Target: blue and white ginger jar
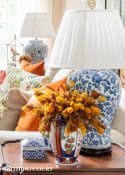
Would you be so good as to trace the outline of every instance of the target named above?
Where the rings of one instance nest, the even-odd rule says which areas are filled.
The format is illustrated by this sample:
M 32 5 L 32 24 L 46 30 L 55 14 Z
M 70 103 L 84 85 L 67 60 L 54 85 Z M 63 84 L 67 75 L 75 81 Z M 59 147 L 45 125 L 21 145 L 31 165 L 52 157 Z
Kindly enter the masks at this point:
M 91 126 L 89 126 L 89 129 L 85 136 L 83 137 L 82 148 L 85 148 L 95 150 L 106 149 L 110 147 L 111 147 L 110 133 L 111 125 L 115 112 L 119 102 L 121 89 L 119 77 L 113 71 L 109 70 L 77 70 L 75 71 L 69 75 L 68 80 L 68 84 L 70 81 L 74 81 L 75 84 L 73 88 L 70 89 L 73 90 L 75 89 L 81 91 L 79 92 L 85 91 L 92 92 L 90 91 L 95 90 L 105 96 L 107 100 L 105 102 L 98 104 L 102 112 L 102 116 L 101 121 L 106 127 L 106 129 L 104 133 L 102 135 L 97 132 L 96 129 Z

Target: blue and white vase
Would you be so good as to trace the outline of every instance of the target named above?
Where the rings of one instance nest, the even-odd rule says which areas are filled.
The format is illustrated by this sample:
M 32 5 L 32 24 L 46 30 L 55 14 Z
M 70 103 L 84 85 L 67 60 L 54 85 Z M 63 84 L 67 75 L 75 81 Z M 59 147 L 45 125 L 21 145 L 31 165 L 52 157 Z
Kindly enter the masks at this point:
M 85 91 L 92 92 L 90 91 L 95 90 L 105 96 L 107 100 L 105 102 L 101 103 L 98 104 L 102 112 L 102 116 L 101 121 L 106 127 L 105 131 L 102 135 L 97 132 L 96 129 L 91 126 L 89 126 L 89 129 L 85 136 L 83 138 L 82 144 L 82 148 L 92 150 L 103 150 L 107 149 L 107 150 L 111 148 L 110 132 L 111 128 L 112 121 L 117 107 L 119 102 L 121 91 L 120 81 L 118 76 L 111 70 L 77 70 L 75 71 L 69 75 L 68 80 L 68 84 L 71 80 L 72 81 L 75 83 L 74 87 L 71 88 L 71 90 L 75 90 L 74 89 L 81 91 L 79 92 Z
M 67 136 L 64 131 L 65 129 L 66 123 L 63 117 L 61 116 L 56 119 L 56 120 L 51 123 L 50 134 L 50 138 L 51 144 L 54 154 L 56 158 L 56 164 L 61 165 L 74 165 L 78 164 L 77 158 L 79 154 L 81 148 L 82 140 L 83 137 L 80 131 L 76 132 L 73 132 Z

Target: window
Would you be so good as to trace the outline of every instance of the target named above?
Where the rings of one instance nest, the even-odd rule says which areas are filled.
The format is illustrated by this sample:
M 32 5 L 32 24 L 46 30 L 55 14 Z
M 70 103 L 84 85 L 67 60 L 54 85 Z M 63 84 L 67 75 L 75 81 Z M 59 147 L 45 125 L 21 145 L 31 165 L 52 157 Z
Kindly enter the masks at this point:
M 1 0 L 0 7 L 0 66 L 1 70 L 3 68 L 3 64 L 5 64 L 7 59 L 7 49 L 6 44 L 13 34 L 14 28 L 14 20 L 13 20 L 15 16 L 15 7 L 16 7 L 15 5 L 16 1 L 14 0 Z
M 20 28 L 24 17 L 27 12 L 40 12 L 44 11 L 44 13 L 47 8 L 46 7 L 48 4 L 49 0 L 0 0 L 0 69 L 4 69 L 2 68 L 7 65 L 7 44 L 11 42 L 14 38 L 15 33 L 16 34 L 18 39 Z M 30 2 L 30 6 L 29 4 Z
M 125 26 L 125 0 L 121 0 L 121 16 L 124 24 Z

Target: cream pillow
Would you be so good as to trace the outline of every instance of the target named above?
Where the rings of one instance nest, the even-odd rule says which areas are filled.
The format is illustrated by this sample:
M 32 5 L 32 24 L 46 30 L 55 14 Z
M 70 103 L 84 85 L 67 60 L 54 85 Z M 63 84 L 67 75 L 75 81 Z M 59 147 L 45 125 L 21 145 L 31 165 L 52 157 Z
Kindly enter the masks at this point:
M 117 130 L 125 135 L 125 89 L 122 88 L 120 100 L 120 102 L 115 114 L 115 116 L 113 120 L 112 127 L 113 128 Z
M 55 75 L 52 81 L 53 82 L 55 82 L 64 78 L 69 75 L 73 70 L 74 72 L 74 69 L 60 69 Z
M 111 138 L 112 142 L 116 142 L 121 144 L 125 146 L 125 135 L 118 131 L 119 130 L 111 129 Z
M 33 92 L 25 92 L 18 89 L 11 89 L 8 95 L 7 102 L 7 108 L 4 115 L 2 119 L 0 119 L 0 130 L 14 130 L 17 124 L 18 119 L 20 115 L 21 107 L 26 104 L 30 97 L 32 93 Z
M 49 77 L 50 82 L 51 82 L 56 74 L 60 69 L 58 68 L 54 68 L 48 67 L 45 73 L 45 76 Z

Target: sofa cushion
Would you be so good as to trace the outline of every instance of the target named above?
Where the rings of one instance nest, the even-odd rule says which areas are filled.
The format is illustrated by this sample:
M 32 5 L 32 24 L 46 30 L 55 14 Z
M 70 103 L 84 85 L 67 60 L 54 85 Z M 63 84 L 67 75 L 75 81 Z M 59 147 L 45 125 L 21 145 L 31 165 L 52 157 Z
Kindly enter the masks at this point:
M 26 104 L 28 100 L 30 97 L 30 93 L 22 91 L 18 89 L 12 89 L 8 94 L 7 102 L 7 106 L 6 110 L 4 114 L 4 116 L 0 121 L 0 130 L 14 130 L 17 124 L 18 119 L 20 115 L 21 107 Z
M 46 73 L 45 71 L 45 76 L 48 76 L 50 80 L 50 82 L 51 82 L 56 74 L 60 69 L 59 68 L 55 68 L 47 67 L 45 63 L 46 69 L 45 67 Z
M 120 69 L 120 76 L 121 82 L 123 87 L 125 88 L 125 67 L 124 69 Z
M 27 138 L 41 138 L 41 134 L 38 132 L 25 132 L 21 131 L 23 132 L 19 131 L 0 131 L 0 144 L 5 143 L 3 142 L 10 141 L 21 140 Z
M 116 111 L 115 116 L 113 120 L 112 127 L 113 128 L 117 130 L 125 135 L 125 89 L 123 88 L 122 88 L 120 101 L 118 107 Z
M 111 140 L 114 142 L 116 142 L 121 144 L 125 146 L 125 135 L 120 132 L 119 131 L 115 129 L 111 129 Z
M 0 133 L 0 144 L 6 142 L 4 141 L 18 140 L 28 138 L 41 138 L 41 134 L 38 132 L 32 132 L 16 131 L 5 131 L 1 130 Z M 112 129 L 111 132 L 111 139 L 113 142 L 117 142 L 124 145 L 125 147 L 125 136 L 116 130 L 114 129 Z

